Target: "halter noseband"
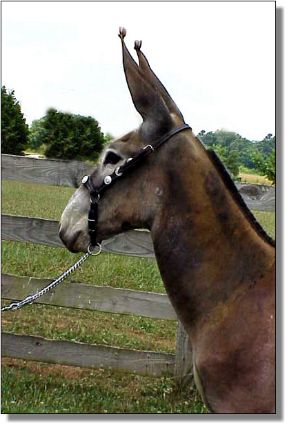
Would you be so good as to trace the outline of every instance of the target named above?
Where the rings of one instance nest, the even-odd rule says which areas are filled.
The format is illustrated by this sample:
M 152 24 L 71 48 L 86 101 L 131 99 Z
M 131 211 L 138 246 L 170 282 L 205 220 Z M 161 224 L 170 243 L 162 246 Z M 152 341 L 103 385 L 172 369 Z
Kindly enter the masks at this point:
M 98 209 L 98 203 L 103 193 L 118 179 L 126 174 L 138 165 L 142 160 L 161 146 L 173 136 L 186 129 L 191 129 L 187 123 L 182 126 L 174 129 L 163 136 L 153 145 L 148 145 L 142 148 L 140 152 L 133 157 L 128 159 L 120 166 L 115 169 L 111 175 L 105 176 L 101 185 L 97 187 L 93 184 L 91 176 L 84 176 L 81 183 L 87 188 L 90 193 L 90 207 L 88 215 L 88 229 L 92 247 L 97 246 L 97 231 Z

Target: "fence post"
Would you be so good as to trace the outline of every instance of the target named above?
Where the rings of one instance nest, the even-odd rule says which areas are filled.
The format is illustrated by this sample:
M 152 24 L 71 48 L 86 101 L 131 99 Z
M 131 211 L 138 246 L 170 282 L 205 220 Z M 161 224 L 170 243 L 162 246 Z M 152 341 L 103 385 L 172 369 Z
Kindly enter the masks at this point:
M 189 343 L 188 336 L 184 329 L 182 322 L 178 321 L 176 341 L 175 365 L 174 374 L 176 380 L 181 387 L 185 386 L 190 383 L 193 379 L 192 364 L 193 366 L 192 359 L 192 351 L 191 347 Z

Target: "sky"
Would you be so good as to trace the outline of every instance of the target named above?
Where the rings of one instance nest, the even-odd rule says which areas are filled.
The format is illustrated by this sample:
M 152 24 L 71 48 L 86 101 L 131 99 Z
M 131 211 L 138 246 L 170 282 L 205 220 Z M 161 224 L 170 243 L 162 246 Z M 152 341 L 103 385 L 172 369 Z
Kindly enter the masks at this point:
M 142 122 L 132 103 L 123 72 L 120 41 L 117 35 L 119 25 L 127 28 L 126 44 L 134 56 L 134 39 L 143 40 L 142 50 L 146 55 L 152 67 L 179 107 L 186 121 L 193 129 L 196 134 L 203 129 L 207 131 L 222 129 L 234 131 L 251 140 L 261 140 L 269 133 L 275 134 L 275 6 L 272 2 L 68 2 L 2 3 L 2 85 L 14 90 L 28 124 L 45 115 L 48 108 L 53 107 L 62 111 L 91 116 L 97 119 L 103 131 L 117 137 L 137 127 Z

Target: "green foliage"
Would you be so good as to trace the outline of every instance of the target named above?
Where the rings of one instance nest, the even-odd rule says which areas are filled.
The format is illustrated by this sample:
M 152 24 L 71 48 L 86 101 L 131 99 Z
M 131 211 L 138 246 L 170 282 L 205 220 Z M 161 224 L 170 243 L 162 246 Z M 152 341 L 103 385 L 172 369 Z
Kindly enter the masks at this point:
M 261 152 L 257 152 L 253 157 L 253 160 L 256 166 L 256 168 L 260 174 L 266 176 L 271 182 L 272 180 L 272 184 L 275 184 L 276 180 L 276 164 L 275 149 L 273 149 L 269 155 L 265 155 L 265 157 Z
M 48 157 L 66 159 L 76 159 L 81 160 L 85 159 L 96 160 L 104 144 L 104 136 L 97 121 L 93 118 L 74 114 L 61 112 L 51 107 L 47 112 L 45 116 L 33 123 L 30 139 L 31 146 L 38 146 L 45 145 L 45 155 Z
M 46 136 L 46 131 L 44 127 L 44 124 L 45 118 L 41 118 L 33 121 L 31 125 L 29 130 L 28 143 L 28 147 L 35 150 L 39 149 L 42 145 L 44 140 Z
M 239 167 L 238 152 L 233 150 L 228 149 L 226 146 L 220 145 L 212 145 L 211 147 L 216 153 L 224 164 L 228 170 L 231 174 L 233 178 L 237 178 L 239 173 Z
M 107 132 L 109 133 L 106 133 L 104 137 L 105 141 L 105 144 L 107 144 L 113 140 L 114 138 L 114 137 L 111 133 Z
M 262 140 L 263 141 L 257 142 L 257 147 L 259 152 L 265 156 L 271 154 L 272 152 L 275 148 L 275 144 L 276 140 L 275 141 L 275 136 L 271 136 L 273 135 L 270 133 Z
M 22 155 L 27 143 L 28 131 L 28 126 L 22 113 L 20 105 L 14 94 L 14 90 L 8 91 L 5 86 L 2 86 L 1 91 L 1 134 L 2 140 L 1 144 L 2 152 L 6 154 Z
M 270 133 L 261 141 L 251 141 L 234 132 L 221 130 L 206 132 L 205 130 L 201 130 L 198 135 L 206 147 L 214 149 L 222 160 L 226 167 L 232 173 L 235 178 L 238 175 L 239 167 L 245 167 L 249 169 L 258 169 L 259 157 L 266 161 L 267 156 L 273 152 L 275 148 L 275 137 Z M 264 175 L 267 175 L 264 170 Z M 270 169 L 270 164 L 268 166 Z

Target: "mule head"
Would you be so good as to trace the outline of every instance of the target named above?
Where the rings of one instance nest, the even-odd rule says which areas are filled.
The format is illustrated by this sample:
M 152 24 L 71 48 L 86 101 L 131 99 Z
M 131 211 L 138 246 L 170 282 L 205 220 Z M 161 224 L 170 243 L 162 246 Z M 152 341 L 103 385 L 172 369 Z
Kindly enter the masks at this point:
M 98 164 L 91 175 L 93 186 L 97 187 L 101 185 L 105 177 L 138 153 L 144 146 L 151 144 L 174 128 L 184 123 L 182 115 L 167 91 L 151 69 L 147 60 L 141 49 L 141 42 L 135 41 L 135 48 L 138 58 L 138 64 L 134 61 L 125 44 L 124 39 L 126 32 L 124 28 L 120 28 L 119 36 L 122 44 L 123 65 L 127 83 L 135 107 L 141 116 L 143 121 L 139 128 L 112 142 L 103 152 Z M 118 233 L 134 228 L 151 228 L 156 213 L 161 206 L 161 199 L 165 191 L 165 182 L 163 162 L 165 161 L 163 152 L 151 156 L 141 165 L 135 169 L 128 175 L 117 181 L 104 195 L 100 201 L 98 207 L 97 239 L 100 241 Z M 71 252 L 86 251 L 90 241 L 88 230 L 88 213 L 90 206 L 90 193 L 82 184 L 70 199 L 62 215 L 60 223 L 60 237 Z

